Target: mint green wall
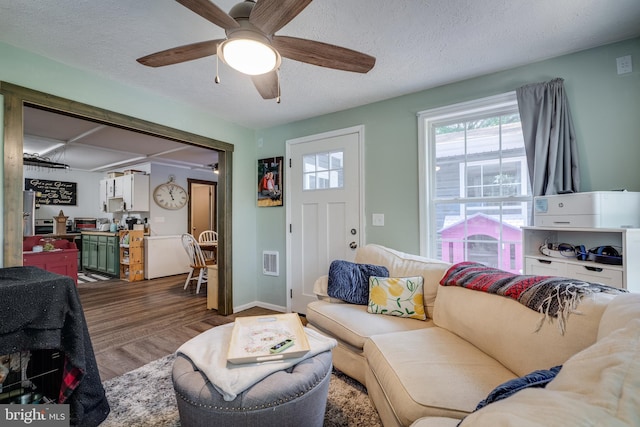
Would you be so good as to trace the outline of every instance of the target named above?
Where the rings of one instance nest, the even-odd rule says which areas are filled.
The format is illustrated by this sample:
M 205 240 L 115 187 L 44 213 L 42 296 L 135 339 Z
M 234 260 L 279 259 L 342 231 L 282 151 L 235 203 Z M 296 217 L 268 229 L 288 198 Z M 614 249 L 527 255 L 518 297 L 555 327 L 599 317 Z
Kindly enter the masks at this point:
M 256 208 L 255 195 L 257 183 L 256 159 L 284 155 L 286 140 L 361 124 L 365 125 L 365 209 L 367 225 L 373 213 L 385 213 L 385 227 L 365 227 L 367 242 L 378 243 L 413 253 L 419 252 L 418 221 L 418 134 L 416 113 L 431 108 L 514 90 L 520 85 L 564 77 L 579 142 L 583 191 L 623 188 L 640 192 L 640 169 L 636 165 L 640 155 L 640 43 L 639 38 L 452 84 L 357 108 L 255 132 L 212 117 L 205 111 L 197 110 L 143 90 L 126 86 L 0 43 L 0 79 L 9 82 L 234 144 L 233 232 L 234 246 L 234 307 L 257 301 L 280 307 L 286 306 L 285 259 L 286 226 L 284 207 Z M 280 277 L 263 276 L 259 261 L 263 250 L 280 251 Z M 634 73 L 616 76 L 615 58 L 628 54 L 634 57 Z
M 256 158 L 254 131 L 216 118 L 203 110 L 199 110 L 141 89 L 124 85 L 48 59 L 5 44 L 0 43 L 0 80 L 70 99 L 178 129 L 234 144 L 233 233 L 234 250 L 233 255 L 234 307 L 256 301 L 255 283 L 256 271 L 256 261 L 247 262 L 246 253 L 256 253 L 255 187 L 251 178 L 247 177 L 246 170 L 253 170 Z
M 456 83 L 353 109 L 259 131 L 256 136 L 264 143 L 257 150 L 258 158 L 284 154 L 286 140 L 361 124 L 365 125 L 365 191 L 366 237 L 367 243 L 378 243 L 411 253 L 419 253 L 418 219 L 418 133 L 416 113 L 427 109 L 511 91 L 524 84 L 546 81 L 556 77 L 564 78 L 578 139 L 582 176 L 581 191 L 605 190 L 623 188 L 633 191 L 640 191 L 640 108 L 640 38 L 626 41 Z M 284 208 L 262 208 L 256 212 L 258 231 L 257 250 L 275 249 L 281 251 L 280 271 L 284 273 L 286 237 Z M 268 278 L 259 272 L 258 282 L 265 284 L 257 289 L 259 301 L 286 306 L 286 286 L 284 274 L 277 278 Z M 617 75 L 615 57 L 631 54 L 633 58 L 634 72 L 626 75 Z M 372 213 L 385 213 L 385 227 L 370 227 Z

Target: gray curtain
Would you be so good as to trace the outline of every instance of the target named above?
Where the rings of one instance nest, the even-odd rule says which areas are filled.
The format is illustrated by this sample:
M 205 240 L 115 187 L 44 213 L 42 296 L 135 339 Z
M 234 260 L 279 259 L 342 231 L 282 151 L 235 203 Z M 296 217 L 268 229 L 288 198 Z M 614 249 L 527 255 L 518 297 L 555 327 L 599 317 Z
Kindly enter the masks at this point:
M 551 81 L 526 85 L 521 87 L 516 90 L 517 99 L 523 133 L 530 179 L 534 196 L 549 195 L 567 192 L 578 192 L 580 183 L 577 146 L 574 128 L 567 99 L 563 85 L 564 79 L 558 78 Z

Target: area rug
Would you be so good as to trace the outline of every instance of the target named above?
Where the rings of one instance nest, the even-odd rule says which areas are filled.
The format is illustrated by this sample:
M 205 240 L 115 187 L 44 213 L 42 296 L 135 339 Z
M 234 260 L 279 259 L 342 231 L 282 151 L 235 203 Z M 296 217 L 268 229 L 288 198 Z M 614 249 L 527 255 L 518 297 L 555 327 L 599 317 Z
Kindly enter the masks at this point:
M 174 392 L 171 381 L 171 370 L 175 355 L 171 354 L 123 375 L 103 382 L 111 412 L 101 427 L 175 427 L 180 426 L 179 416 Z M 382 425 L 378 415 L 371 403 L 364 387 L 359 383 L 339 371 L 334 370 L 330 382 L 324 427 L 357 426 L 377 427 Z
M 113 277 L 112 277 L 101 275 L 95 273 L 83 272 L 78 272 L 78 284 L 82 284 L 111 280 L 115 278 Z

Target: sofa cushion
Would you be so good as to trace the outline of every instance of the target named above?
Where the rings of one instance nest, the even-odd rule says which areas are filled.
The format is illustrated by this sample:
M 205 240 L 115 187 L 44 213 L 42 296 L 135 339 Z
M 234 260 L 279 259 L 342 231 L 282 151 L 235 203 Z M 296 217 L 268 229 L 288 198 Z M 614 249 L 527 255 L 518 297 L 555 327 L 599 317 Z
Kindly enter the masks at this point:
M 392 334 L 374 335 L 365 342 L 364 353 L 368 363 L 367 387 L 370 388 L 370 378 L 379 384 L 401 425 L 409 425 L 414 421 L 424 416 L 435 416 L 461 418 L 474 410 L 479 402 L 498 385 L 517 376 L 497 361 L 454 334 L 441 328 L 435 327 Z M 410 343 L 410 352 L 407 347 L 406 343 Z
M 423 293 L 423 280 L 422 276 L 399 278 L 378 277 L 372 276 L 369 279 L 369 292 L 368 311 L 369 313 L 390 315 L 400 317 L 407 317 L 419 320 L 425 320 Z
M 599 325 L 598 336 L 598 341 L 616 330 L 625 327 L 631 320 L 640 318 L 640 294 L 636 293 L 629 293 L 620 295 L 614 298 L 606 308 L 603 314 Z
M 386 267 L 377 265 L 358 263 L 354 263 L 342 260 L 334 260 L 330 265 L 328 277 L 328 286 L 327 290 L 330 297 L 337 298 L 350 303 L 364 305 L 368 305 L 369 283 L 369 277 L 373 276 L 388 277 L 389 273 Z
M 341 299 L 330 297 L 327 292 L 328 284 L 328 275 L 325 275 L 318 278 L 314 283 L 313 291 L 319 300 L 322 300 L 334 303 L 347 303 Z
M 454 286 L 441 286 L 438 292 L 435 308 L 434 321 L 436 325 L 446 329 L 466 340 L 497 360 L 520 377 L 533 371 L 561 365 L 570 357 L 595 342 L 601 317 L 607 304 L 616 296 L 600 293 L 584 298 L 578 307 L 579 313 L 573 313 L 568 319 L 563 336 L 554 323 L 545 322 L 536 333 L 541 314 L 526 307 L 513 299 L 501 296 Z
M 640 396 L 637 392 L 640 382 L 640 318 L 629 321 L 626 327 L 617 330 L 570 358 L 554 380 L 549 383 L 545 389 L 528 389 L 517 393 L 507 399 L 491 404 L 465 418 L 461 426 L 534 426 L 545 427 L 577 425 L 594 426 L 640 426 Z
M 378 316 L 368 313 L 366 306 L 350 304 L 335 304 L 324 301 L 315 301 L 307 305 L 307 321 L 320 330 L 361 351 L 367 338 L 374 335 L 418 329 L 433 326 L 433 321 L 420 322 L 412 319 L 389 316 Z
M 432 259 L 405 253 L 374 244 L 369 244 L 359 248 L 356 254 L 355 261 L 359 263 L 368 263 L 378 265 L 383 265 L 388 269 L 390 277 L 401 277 L 422 276 L 424 281 L 424 301 L 426 316 L 429 318 L 433 317 L 433 309 L 437 292 L 439 287 L 439 282 L 442 277 L 451 264 L 440 260 Z
M 459 419 L 443 417 L 424 417 L 419 419 L 412 423 L 410 427 L 457 427 L 460 422 Z

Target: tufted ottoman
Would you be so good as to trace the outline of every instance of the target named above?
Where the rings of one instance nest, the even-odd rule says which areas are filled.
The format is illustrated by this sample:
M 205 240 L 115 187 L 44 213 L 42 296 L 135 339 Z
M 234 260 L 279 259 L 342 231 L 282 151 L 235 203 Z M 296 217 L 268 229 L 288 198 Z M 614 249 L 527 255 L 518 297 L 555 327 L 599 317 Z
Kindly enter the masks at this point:
M 302 361 L 289 369 L 275 372 L 241 393 L 232 401 L 225 401 L 221 395 L 187 357 L 179 352 L 173 366 L 172 377 L 182 427 L 211 426 L 273 427 L 292 426 L 323 426 L 327 397 L 332 368 L 332 358 L 331 351 L 325 351 Z

